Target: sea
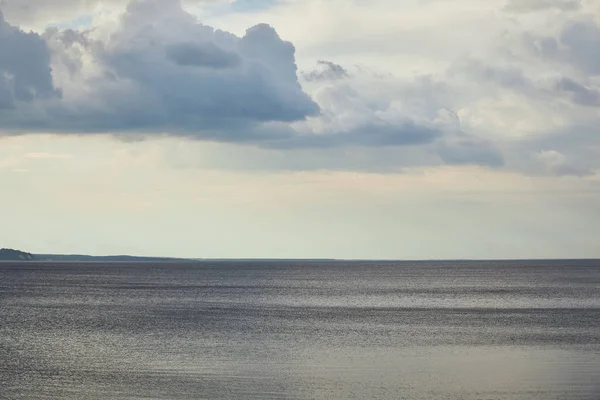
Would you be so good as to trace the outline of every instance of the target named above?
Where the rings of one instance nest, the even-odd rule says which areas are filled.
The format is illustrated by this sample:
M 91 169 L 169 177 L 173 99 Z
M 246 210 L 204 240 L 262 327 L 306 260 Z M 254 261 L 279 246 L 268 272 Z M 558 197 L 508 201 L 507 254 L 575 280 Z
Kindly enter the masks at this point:
M 528 400 L 579 399 L 600 400 L 600 261 L 551 261 L 423 261 L 419 262 L 311 261 L 214 261 L 155 263 L 40 263 L 36 262 L 0 263 L 0 399 L 171 399 L 453 399 L 462 400 L 511 399 Z

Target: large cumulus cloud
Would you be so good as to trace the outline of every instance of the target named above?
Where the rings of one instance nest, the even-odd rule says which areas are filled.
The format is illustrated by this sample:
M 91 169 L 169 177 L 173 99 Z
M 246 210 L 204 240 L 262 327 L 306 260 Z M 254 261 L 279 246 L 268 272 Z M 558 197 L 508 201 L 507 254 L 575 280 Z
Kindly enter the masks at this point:
M 297 79 L 294 45 L 281 39 L 272 27 L 263 24 L 252 27 L 241 37 L 203 25 L 183 9 L 177 0 L 132 1 L 121 19 L 118 29 L 105 41 L 96 40 L 87 32 L 50 30 L 42 37 L 36 34 L 27 34 L 3 21 L 0 69 L 14 81 L 13 98 L 2 97 L 13 103 L 15 110 L 5 111 L 0 126 L 6 129 L 88 132 L 164 130 L 202 137 L 204 131 L 221 127 L 275 121 L 292 122 L 317 114 L 320 108 L 302 89 Z M 62 91 L 63 97 L 49 96 L 58 91 L 55 86 Z M 54 67 L 54 82 L 49 71 Z M 50 61 L 50 49 L 54 57 Z

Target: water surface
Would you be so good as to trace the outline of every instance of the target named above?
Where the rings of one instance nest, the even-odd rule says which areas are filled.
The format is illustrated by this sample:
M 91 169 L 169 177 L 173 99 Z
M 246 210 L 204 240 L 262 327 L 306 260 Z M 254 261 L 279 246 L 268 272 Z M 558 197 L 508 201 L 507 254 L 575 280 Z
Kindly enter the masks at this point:
M 248 262 L 146 263 L 0 263 L 0 399 L 466 399 L 600 399 L 600 261 L 456 262 Z

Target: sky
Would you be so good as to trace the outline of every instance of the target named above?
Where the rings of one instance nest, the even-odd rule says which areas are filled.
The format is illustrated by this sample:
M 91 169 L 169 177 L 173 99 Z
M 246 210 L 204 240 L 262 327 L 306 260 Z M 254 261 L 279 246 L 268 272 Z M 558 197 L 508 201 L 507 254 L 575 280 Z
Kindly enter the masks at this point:
M 38 253 L 122 254 L 208 258 L 482 259 L 543 258 L 600 258 L 600 2 L 594 0 L 185 0 L 0 0 L 0 245 Z

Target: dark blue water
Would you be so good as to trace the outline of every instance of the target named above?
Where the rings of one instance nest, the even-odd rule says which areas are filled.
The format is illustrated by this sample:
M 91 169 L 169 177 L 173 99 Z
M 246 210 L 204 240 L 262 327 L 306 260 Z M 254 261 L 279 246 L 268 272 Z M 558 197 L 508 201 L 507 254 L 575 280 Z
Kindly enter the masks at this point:
M 528 262 L 328 262 L 206 262 L 190 264 L 82 264 L 0 263 L 0 399 L 540 399 L 600 399 L 600 261 L 532 261 Z

